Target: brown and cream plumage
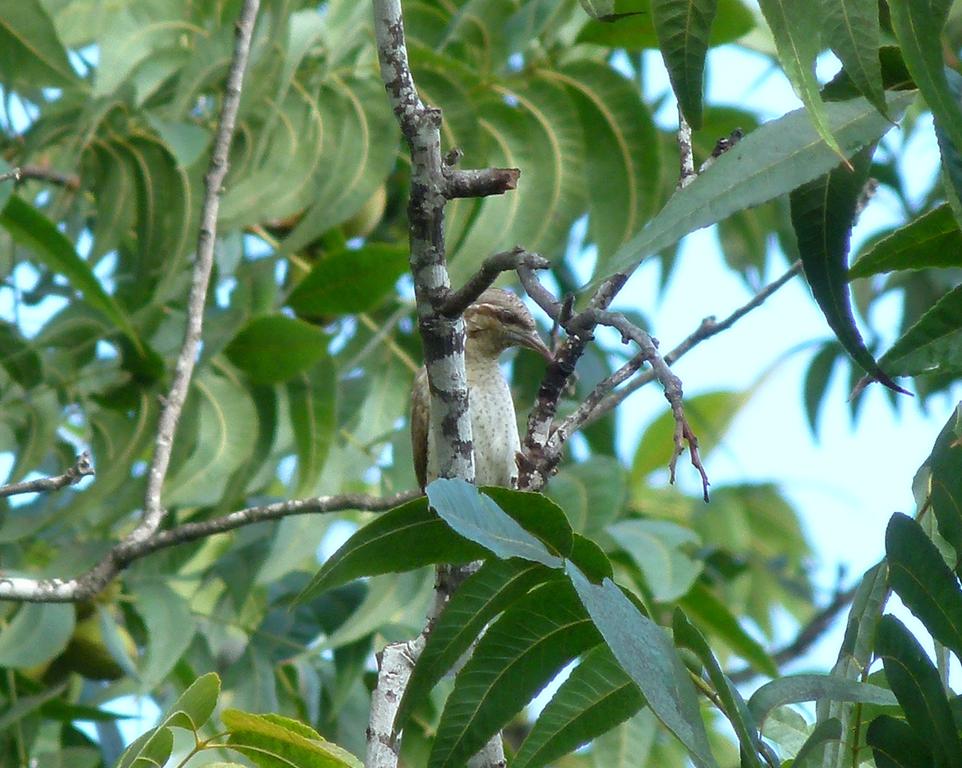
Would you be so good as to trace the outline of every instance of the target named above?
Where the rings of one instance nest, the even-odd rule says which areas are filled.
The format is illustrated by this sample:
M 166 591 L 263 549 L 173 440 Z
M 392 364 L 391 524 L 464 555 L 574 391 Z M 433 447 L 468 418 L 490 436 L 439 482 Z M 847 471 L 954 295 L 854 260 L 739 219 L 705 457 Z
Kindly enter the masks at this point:
M 514 405 L 508 385 L 500 370 L 499 359 L 502 352 L 513 346 L 523 346 L 538 352 L 550 361 L 551 353 L 539 336 L 534 319 L 521 300 L 508 291 L 490 287 L 464 312 L 466 331 L 465 362 L 469 393 L 469 407 L 474 445 L 476 484 L 512 487 L 517 477 L 516 455 L 520 448 Z M 430 397 L 426 369 L 422 367 L 415 378 L 411 399 L 411 433 L 415 470 L 421 488 L 437 477 L 437 466 L 432 460 L 431 442 Z

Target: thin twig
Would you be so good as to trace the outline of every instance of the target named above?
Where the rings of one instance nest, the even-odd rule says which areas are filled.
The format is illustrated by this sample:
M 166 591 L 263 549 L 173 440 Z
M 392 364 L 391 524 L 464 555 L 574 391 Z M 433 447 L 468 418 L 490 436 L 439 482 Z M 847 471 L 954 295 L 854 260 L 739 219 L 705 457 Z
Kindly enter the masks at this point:
M 0 486 L 0 498 L 29 493 L 54 491 L 76 483 L 86 476 L 93 476 L 95 472 L 89 452 L 85 450 L 78 456 L 74 465 L 61 475 Z
M 205 193 L 201 212 L 199 237 L 188 302 L 187 321 L 183 343 L 177 358 L 171 387 L 163 402 L 152 459 L 149 466 L 143 518 L 130 535 L 131 542 L 140 542 L 150 538 L 159 528 L 165 516 L 161 495 L 168 469 L 177 425 L 187 396 L 201 339 L 204 309 L 213 261 L 216 226 L 223 182 L 229 168 L 229 152 L 239 105 L 244 75 L 249 56 L 251 39 L 260 0 L 245 0 L 235 27 L 235 45 L 225 87 L 225 93 L 209 167 L 205 177 Z
M 734 311 L 722 321 L 716 321 L 714 317 L 708 317 L 703 320 L 697 329 L 664 356 L 664 361 L 670 366 L 696 346 L 731 327 L 740 319 L 763 304 L 766 300 L 801 272 L 801 261 L 796 261 L 784 274 L 761 290 L 745 304 Z M 614 409 L 630 395 L 656 378 L 652 372 L 644 372 L 630 382 L 622 389 L 612 392 L 604 398 L 582 426 L 590 424 Z
M 18 185 L 25 180 L 35 180 L 47 182 L 73 190 L 79 189 L 81 179 L 75 174 L 64 173 L 44 166 L 28 165 L 22 165 L 0 174 L 0 182 L 7 181 L 13 179 Z
M 378 512 L 387 510 L 419 496 L 419 491 L 408 491 L 391 496 L 381 498 L 360 494 L 350 494 L 284 501 L 266 505 L 246 508 L 204 521 L 186 523 L 157 533 L 147 539 L 136 541 L 127 538 L 116 545 L 89 571 L 75 578 L 35 579 L 0 573 L 0 599 L 16 601 L 41 602 L 76 602 L 90 598 L 100 592 L 116 575 L 133 562 L 156 551 L 257 523 L 272 521 L 293 515 L 320 514 L 349 510 Z

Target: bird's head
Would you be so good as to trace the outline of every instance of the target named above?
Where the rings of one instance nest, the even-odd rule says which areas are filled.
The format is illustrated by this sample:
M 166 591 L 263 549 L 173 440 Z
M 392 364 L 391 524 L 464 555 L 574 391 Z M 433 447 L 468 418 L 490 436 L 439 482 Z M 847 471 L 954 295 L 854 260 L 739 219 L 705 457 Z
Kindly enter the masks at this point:
M 552 353 L 539 336 L 534 319 L 523 303 L 516 295 L 501 289 L 489 288 L 480 295 L 476 302 L 469 306 L 464 313 L 467 338 L 467 354 L 496 358 L 509 347 L 520 346 L 534 350 L 550 361 Z

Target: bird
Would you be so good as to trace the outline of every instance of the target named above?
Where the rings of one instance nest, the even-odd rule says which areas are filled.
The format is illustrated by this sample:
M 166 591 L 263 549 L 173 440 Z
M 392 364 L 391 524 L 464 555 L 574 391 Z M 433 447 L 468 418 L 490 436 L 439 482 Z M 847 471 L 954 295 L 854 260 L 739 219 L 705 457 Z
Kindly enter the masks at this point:
M 509 348 L 519 346 L 534 350 L 550 362 L 552 354 L 539 335 L 534 319 L 522 301 L 514 294 L 503 289 L 488 288 L 464 311 L 465 333 L 465 361 L 473 442 L 476 484 L 509 487 L 516 485 L 518 474 L 516 457 L 521 447 L 512 395 L 499 366 L 500 355 Z M 416 375 L 412 387 L 410 426 L 415 472 L 421 489 L 438 476 L 437 460 L 432 455 L 433 438 L 431 434 L 430 395 L 426 368 L 422 367 Z

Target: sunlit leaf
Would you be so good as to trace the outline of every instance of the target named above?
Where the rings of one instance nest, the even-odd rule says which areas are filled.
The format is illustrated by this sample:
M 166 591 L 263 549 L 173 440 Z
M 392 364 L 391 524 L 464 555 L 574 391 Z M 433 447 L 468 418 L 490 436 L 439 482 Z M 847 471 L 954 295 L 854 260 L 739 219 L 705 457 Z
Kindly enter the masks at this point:
M 827 44 L 839 57 L 846 72 L 864 96 L 884 114 L 887 109 L 883 87 L 883 81 L 879 57 L 880 35 L 879 12 L 877 0 L 824 0 L 822 7 L 822 18 L 818 20 Z
M 0 632 L 0 663 L 3 667 L 23 669 L 47 663 L 64 650 L 73 632 L 75 624 L 75 611 L 73 605 L 53 603 L 24 603 L 13 618 Z
M 226 347 L 225 355 L 257 384 L 266 384 L 286 382 L 305 372 L 327 356 L 326 352 L 328 337 L 317 327 L 301 320 L 278 314 L 255 318 L 248 323 Z

